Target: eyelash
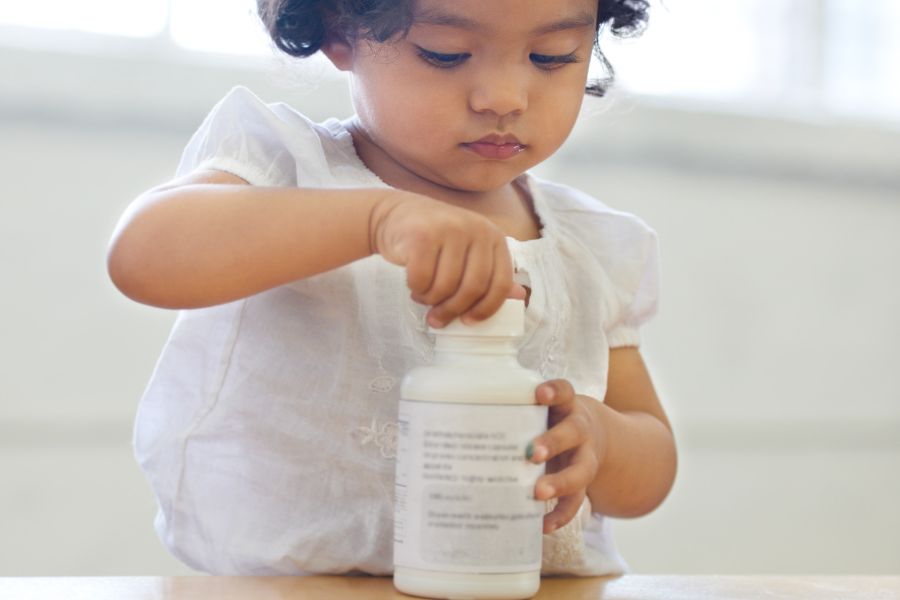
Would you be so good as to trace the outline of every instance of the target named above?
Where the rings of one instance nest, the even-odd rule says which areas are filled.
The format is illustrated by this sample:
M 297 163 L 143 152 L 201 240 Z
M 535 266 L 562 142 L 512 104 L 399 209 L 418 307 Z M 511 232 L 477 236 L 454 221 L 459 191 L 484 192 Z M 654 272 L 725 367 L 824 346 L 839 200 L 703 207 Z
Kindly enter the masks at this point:
M 471 56 L 469 53 L 455 53 L 449 54 L 430 51 L 417 46 L 417 51 L 420 57 L 427 63 L 435 67 L 443 69 L 448 69 L 453 68 L 461 64 Z
M 435 52 L 416 46 L 419 55 L 426 63 L 437 68 L 444 69 L 452 69 L 464 63 L 472 54 L 466 53 L 454 53 L 448 54 Z M 542 70 L 549 71 L 559 68 L 567 64 L 579 62 L 581 60 L 573 53 L 562 55 L 546 55 L 531 53 L 529 57 L 536 67 Z
M 533 53 L 528 56 L 536 66 L 544 70 L 552 70 L 568 64 L 580 62 L 580 59 L 573 53 L 562 55 L 542 55 Z

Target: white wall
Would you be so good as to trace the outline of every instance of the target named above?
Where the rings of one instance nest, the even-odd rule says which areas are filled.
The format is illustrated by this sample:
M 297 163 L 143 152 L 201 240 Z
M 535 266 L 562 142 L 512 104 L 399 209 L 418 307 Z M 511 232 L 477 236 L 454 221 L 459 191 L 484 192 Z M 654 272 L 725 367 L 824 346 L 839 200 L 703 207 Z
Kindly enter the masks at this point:
M 664 289 L 659 317 L 645 330 L 644 351 L 675 425 L 681 453 L 680 475 L 669 500 L 650 517 L 616 523 L 620 544 L 635 571 L 662 573 L 897 573 L 900 568 L 900 302 L 897 261 L 900 250 L 900 133 L 862 124 L 730 115 L 624 99 L 592 105 L 570 144 L 538 172 L 585 189 L 617 208 L 636 212 L 657 229 L 661 239 Z M 185 141 L 210 106 L 234 83 L 247 84 L 268 100 L 287 100 L 316 119 L 350 110 L 341 84 L 326 80 L 316 92 L 275 86 L 272 76 L 238 66 L 226 69 L 131 58 L 107 59 L 1 49 L 0 70 L 13 74 L 0 80 L 0 155 L 3 217 L 0 221 L 0 309 L 0 575 L 180 574 L 190 572 L 166 554 L 152 532 L 153 499 L 130 455 L 129 438 L 135 406 L 174 316 L 121 298 L 105 278 L 104 247 L 117 217 L 133 195 L 170 176 Z

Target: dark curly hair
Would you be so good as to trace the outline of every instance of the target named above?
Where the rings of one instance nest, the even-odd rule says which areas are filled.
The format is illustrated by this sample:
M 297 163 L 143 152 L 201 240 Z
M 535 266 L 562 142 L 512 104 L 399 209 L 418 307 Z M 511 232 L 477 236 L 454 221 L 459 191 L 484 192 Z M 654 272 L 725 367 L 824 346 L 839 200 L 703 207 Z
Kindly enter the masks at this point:
M 328 37 L 337 36 L 350 40 L 362 38 L 383 43 L 398 33 L 407 33 L 413 22 L 413 0 L 257 0 L 259 15 L 271 38 L 279 49 L 292 56 L 307 57 L 317 52 Z M 614 73 L 612 67 L 601 51 L 598 42 L 601 30 L 607 25 L 615 36 L 624 37 L 640 33 L 646 25 L 650 0 L 598 0 L 597 34 L 593 51 L 603 64 L 608 76 L 601 80 L 590 81 L 586 89 L 587 94 L 603 96 L 612 81 Z

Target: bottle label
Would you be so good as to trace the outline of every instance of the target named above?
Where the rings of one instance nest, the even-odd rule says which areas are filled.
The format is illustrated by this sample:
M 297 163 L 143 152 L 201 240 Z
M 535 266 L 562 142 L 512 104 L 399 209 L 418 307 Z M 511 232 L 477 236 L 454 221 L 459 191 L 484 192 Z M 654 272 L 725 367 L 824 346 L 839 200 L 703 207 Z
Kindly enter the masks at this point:
M 419 569 L 468 573 L 513 573 L 541 569 L 543 501 L 534 500 L 534 487 L 545 466 L 530 463 L 525 456 L 526 444 L 546 430 L 547 407 L 531 405 L 495 405 L 438 403 L 401 400 L 398 421 L 399 426 L 395 500 L 394 563 L 399 566 Z

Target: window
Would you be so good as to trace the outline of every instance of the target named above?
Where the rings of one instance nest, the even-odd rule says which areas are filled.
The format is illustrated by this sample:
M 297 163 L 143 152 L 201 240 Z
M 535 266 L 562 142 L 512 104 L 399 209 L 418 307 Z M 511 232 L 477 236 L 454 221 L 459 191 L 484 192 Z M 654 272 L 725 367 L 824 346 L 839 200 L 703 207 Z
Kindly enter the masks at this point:
M 256 16 L 256 0 L 173 0 L 171 7 L 170 32 L 173 39 L 177 44 L 190 50 L 234 54 L 267 55 L 270 51 L 270 45 L 262 24 Z M 215 15 L 215 20 L 211 19 L 210 15 Z
M 61 32 L 79 32 L 138 38 L 167 38 L 186 50 L 244 55 L 263 55 L 269 53 L 269 44 L 262 26 L 255 14 L 256 0 L 109 0 L 43 0 L 39 2 L 10 2 L 0 6 L 0 26 L 4 25 Z
M 601 41 L 601 48 L 616 68 L 618 82 L 630 90 L 647 94 L 703 97 L 713 99 L 726 99 L 756 95 L 779 79 L 786 66 L 774 57 L 786 54 L 781 35 L 772 35 L 772 25 L 785 19 L 790 0 L 768 0 L 764 3 L 714 0 L 665 0 L 664 4 L 651 7 L 649 26 L 640 37 L 622 40 L 609 36 Z M 760 85 L 765 80 L 769 85 Z
M 900 77 L 895 76 L 900 60 L 900 2 L 893 0 L 678 0 L 652 0 L 650 24 L 644 35 L 627 41 L 605 36 L 600 44 L 616 69 L 618 86 L 638 94 L 712 102 L 740 110 L 838 113 L 900 121 Z M 269 57 L 272 47 L 255 12 L 255 0 L 44 0 L 37 2 L 8 2 L 0 5 L 0 42 L 32 44 L 42 28 L 46 39 L 56 35 L 62 43 L 101 46 L 95 39 L 89 43 L 85 36 L 112 35 L 158 50 L 161 44 L 174 49 L 176 57 L 184 52 Z M 75 39 L 61 32 L 81 32 Z
M 900 77 L 895 76 L 900 59 L 900 4 L 894 0 L 779 0 L 656 0 L 652 5 L 649 28 L 637 39 L 618 40 L 606 34 L 600 45 L 616 69 L 618 84 L 634 92 L 661 96 L 691 98 L 749 106 L 761 110 L 824 111 L 900 121 Z
M 824 35 L 827 42 L 824 47 L 823 60 L 829 74 L 824 83 L 824 95 L 830 108 L 841 111 L 864 112 L 900 120 L 900 27 L 900 3 L 895 0 L 868 0 L 861 2 L 850 0 L 832 0 L 827 3 Z
M 17 1 L 0 4 L 0 24 L 60 30 L 67 30 L 106 34 L 113 34 L 134 37 L 151 37 L 160 35 L 165 29 L 167 24 L 167 2 L 160 0 L 130 0 L 126 3 L 119 0 L 42 0 L 38 2 Z

